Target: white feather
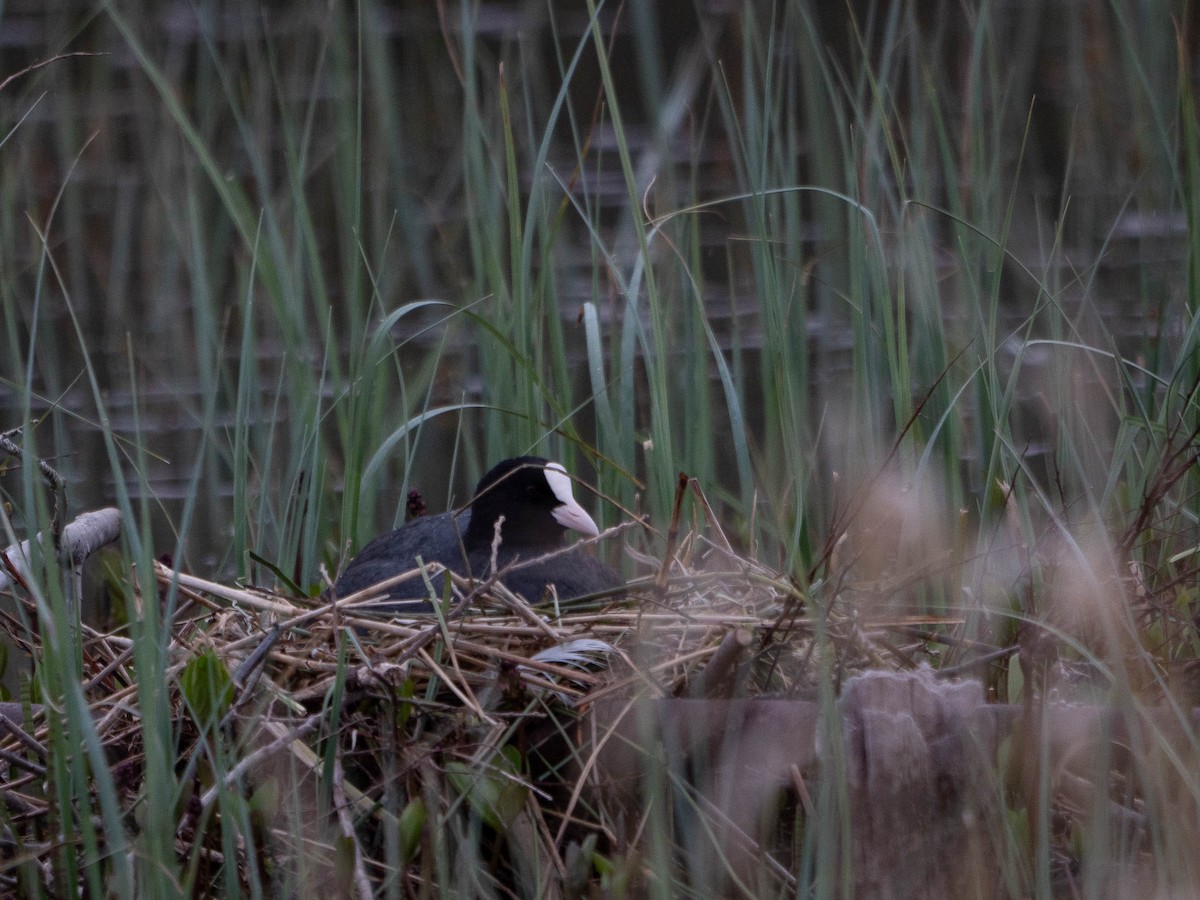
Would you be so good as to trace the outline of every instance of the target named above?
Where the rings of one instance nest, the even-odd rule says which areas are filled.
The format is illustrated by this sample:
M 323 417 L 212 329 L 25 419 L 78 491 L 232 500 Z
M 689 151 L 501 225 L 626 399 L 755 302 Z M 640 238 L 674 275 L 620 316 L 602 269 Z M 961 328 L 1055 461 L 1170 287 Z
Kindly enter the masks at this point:
M 562 504 L 574 504 L 572 482 L 564 467 L 558 462 L 548 462 L 544 469 L 545 478 L 552 491 Z

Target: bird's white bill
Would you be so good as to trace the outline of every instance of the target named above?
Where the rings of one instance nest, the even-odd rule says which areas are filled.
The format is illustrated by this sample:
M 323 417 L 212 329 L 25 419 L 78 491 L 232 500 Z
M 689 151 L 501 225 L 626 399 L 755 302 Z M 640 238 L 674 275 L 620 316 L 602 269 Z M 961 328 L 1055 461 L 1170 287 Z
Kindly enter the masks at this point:
M 599 530 L 591 516 L 574 500 L 571 480 L 563 466 L 558 463 L 548 463 L 543 472 L 553 493 L 559 500 L 561 505 L 552 510 L 552 516 L 564 528 L 572 529 L 588 536 L 598 536 Z

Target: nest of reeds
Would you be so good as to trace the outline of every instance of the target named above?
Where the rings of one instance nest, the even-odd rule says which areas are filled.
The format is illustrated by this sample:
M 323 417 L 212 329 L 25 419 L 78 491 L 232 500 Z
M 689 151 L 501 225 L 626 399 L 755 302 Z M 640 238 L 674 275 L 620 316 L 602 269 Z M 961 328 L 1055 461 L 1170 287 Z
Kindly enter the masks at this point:
M 669 565 L 642 557 L 638 564 L 657 573 L 632 583 L 624 596 L 580 603 L 531 605 L 496 581 L 477 586 L 452 575 L 453 590 L 439 613 L 397 619 L 379 611 L 380 601 L 366 593 L 336 601 L 218 583 L 157 565 L 159 611 L 172 617 L 165 662 L 165 707 L 174 741 L 175 775 L 187 798 L 173 814 L 175 851 L 197 884 L 257 885 L 370 896 L 380 885 L 401 885 L 405 894 L 417 896 L 435 884 L 480 894 L 546 895 L 548 884 L 570 895 L 596 884 L 627 883 L 635 874 L 605 868 L 611 850 L 632 866 L 645 849 L 646 801 L 597 764 L 597 752 L 612 735 L 597 736 L 587 715 L 598 703 L 646 698 L 812 697 L 819 672 L 846 673 L 879 661 L 878 628 L 830 605 L 815 610 L 791 580 L 717 542 L 691 534 L 669 541 Z M 82 684 L 129 830 L 144 828 L 148 797 L 145 697 L 131 664 L 136 649 L 124 630 L 106 634 L 85 628 Z M 6 744 L 19 775 L 6 786 L 8 806 L 32 837 L 55 825 L 53 773 L 46 770 L 44 744 L 55 725 L 26 707 L 26 723 Z M 33 654 L 41 653 L 40 639 L 11 620 L 7 624 Z M 46 842 L 45 871 L 55 868 Z M 830 640 L 814 641 L 814 625 Z
M 709 552 L 700 570 L 698 542 L 686 541 L 664 582 L 636 584 L 623 599 L 567 608 L 535 607 L 495 582 L 483 591 L 455 577 L 450 607 L 471 596 L 473 611 L 396 619 L 372 611 L 378 600 L 309 598 L 213 582 L 157 565 L 161 609 L 174 611 L 166 665 L 170 722 L 177 743 L 175 774 L 189 795 L 173 836 L 181 862 L 228 883 L 230 863 L 243 887 L 266 876 L 345 888 L 340 879 L 351 871 L 361 893 L 392 877 L 414 891 L 445 876 L 437 864 L 468 851 L 480 863 L 471 877 L 518 892 L 541 865 L 578 884 L 595 874 L 580 848 L 611 845 L 614 813 L 588 787 L 588 746 L 579 726 L 590 705 L 602 697 L 755 691 L 756 668 L 773 668 L 762 685 L 803 683 L 803 601 L 787 580 L 729 552 Z M 84 628 L 83 688 L 131 830 L 138 828 L 146 797 L 143 698 L 132 664 L 134 645 L 123 628 L 108 634 Z M 6 742 L 15 762 L 5 791 L 9 811 L 27 824 L 49 827 L 54 805 L 43 750 L 54 724 L 26 706 L 31 719 Z M 10 618 L 7 629 L 32 654 L 42 654 L 41 638 Z
M 607 795 L 591 764 L 594 747 L 586 731 L 587 711 L 598 701 L 639 696 L 733 696 L 807 687 L 813 664 L 802 597 L 788 580 L 745 558 L 687 539 L 667 579 L 646 579 L 617 601 L 604 598 L 566 608 L 531 605 L 495 581 L 482 589 L 454 576 L 444 611 L 456 613 L 389 618 L 371 596 L 332 602 L 222 585 L 161 568 L 157 577 L 164 588 L 175 583 L 182 599 L 174 633 L 181 653 L 173 708 L 193 743 L 184 756 L 204 756 L 203 743 L 224 742 L 238 747 L 221 783 L 210 783 L 197 767 L 193 814 L 180 824 L 180 850 L 219 864 L 215 810 L 222 791 L 240 792 L 263 810 L 259 843 L 275 868 L 311 884 L 352 870 L 362 894 L 382 881 L 398 878 L 410 890 L 464 878 L 482 892 L 505 889 L 524 896 L 551 874 L 553 882 L 581 887 L 596 876 L 593 852 L 611 847 L 616 823 L 629 813 L 624 801 Z M 470 877 L 438 871 L 438 862 L 465 856 L 474 860 Z

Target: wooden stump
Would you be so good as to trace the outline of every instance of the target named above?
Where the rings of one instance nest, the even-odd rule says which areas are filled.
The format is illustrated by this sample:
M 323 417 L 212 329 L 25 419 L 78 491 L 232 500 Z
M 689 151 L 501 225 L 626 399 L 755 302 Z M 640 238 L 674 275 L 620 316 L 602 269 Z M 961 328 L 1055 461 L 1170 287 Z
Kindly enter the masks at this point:
M 907 898 L 986 898 L 994 895 L 998 886 L 992 839 L 998 815 L 991 798 L 996 779 L 994 762 L 995 730 L 978 684 L 937 681 L 927 669 L 916 673 L 870 672 L 850 680 L 840 700 L 843 753 L 849 797 L 854 896 L 896 900 Z
M 705 827 L 678 826 L 693 877 L 718 893 L 730 877 L 753 883 L 756 871 L 785 872 L 790 862 L 768 856 L 780 843 L 775 832 L 787 825 L 779 816 L 785 794 L 793 799 L 823 778 L 844 778 L 846 805 L 810 809 L 808 825 L 848 841 L 848 846 L 822 848 L 827 855 L 850 854 L 853 896 L 889 900 L 992 897 L 998 884 L 990 837 L 997 815 L 993 802 L 998 721 L 977 684 L 938 681 L 928 669 L 913 673 L 878 672 L 861 675 L 848 682 L 837 705 L 833 740 L 842 742 L 836 754 L 829 752 L 817 703 L 785 700 L 659 700 L 637 707 L 608 702 L 593 713 L 598 783 L 607 798 L 642 804 L 657 784 L 689 782 L 695 793 L 694 804 L 676 804 L 678 820 L 707 816 Z M 831 814 L 847 827 L 829 827 L 811 817 Z

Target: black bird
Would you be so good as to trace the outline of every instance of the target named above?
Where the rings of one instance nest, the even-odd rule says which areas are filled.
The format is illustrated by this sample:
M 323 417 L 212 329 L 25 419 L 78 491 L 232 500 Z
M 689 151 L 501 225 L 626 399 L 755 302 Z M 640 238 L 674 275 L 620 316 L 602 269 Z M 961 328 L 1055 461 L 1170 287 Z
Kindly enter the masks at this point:
M 572 529 L 591 537 L 600 533 L 594 521 L 573 497 L 571 480 L 562 465 L 534 456 L 502 460 L 481 479 L 468 509 L 415 518 L 398 529 L 371 540 L 349 564 L 334 585 L 334 595 L 344 597 L 417 567 L 419 557 L 424 563 L 437 562 L 462 575 L 482 579 L 490 575 L 496 523 L 503 516 L 495 563 L 505 586 L 532 602 L 541 601 L 552 584 L 561 602 L 622 586 L 623 581 L 616 571 L 580 548 L 568 550 L 547 560 L 526 564 L 505 572 L 510 565 L 563 549 L 565 530 Z M 389 606 L 392 611 L 420 613 L 433 612 L 423 578 L 417 577 L 391 588 L 385 596 L 397 602 Z M 440 574 L 431 580 L 439 597 L 443 595 L 444 577 Z

